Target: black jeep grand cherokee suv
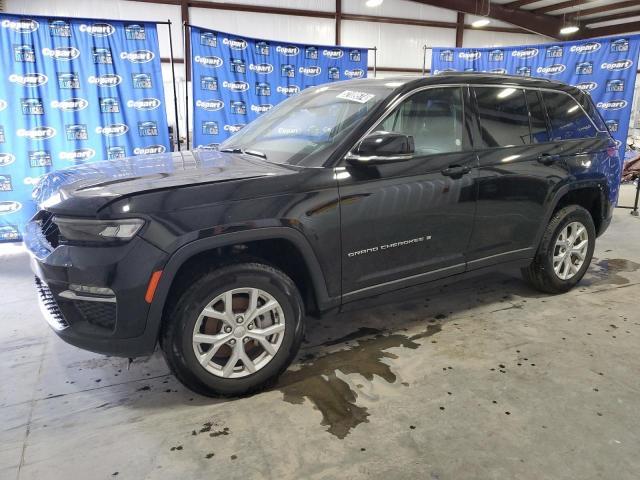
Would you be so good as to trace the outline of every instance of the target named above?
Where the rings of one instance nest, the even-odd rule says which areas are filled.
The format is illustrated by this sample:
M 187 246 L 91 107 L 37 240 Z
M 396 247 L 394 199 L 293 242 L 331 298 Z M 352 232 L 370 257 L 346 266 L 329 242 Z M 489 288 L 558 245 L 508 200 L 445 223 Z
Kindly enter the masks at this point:
M 591 260 L 595 239 L 609 224 L 617 192 L 619 165 L 616 146 L 588 96 L 575 88 L 547 80 L 480 74 L 447 74 L 429 78 L 356 80 L 311 88 L 286 101 L 213 150 L 202 150 L 90 164 L 54 173 L 44 178 L 34 193 L 42 209 L 30 222 L 25 236 L 45 317 L 63 340 L 88 350 L 127 357 L 151 354 L 159 342 L 172 371 L 187 387 L 204 394 L 235 395 L 257 390 L 276 378 L 294 358 L 303 337 L 305 315 L 347 308 L 358 300 L 446 278 L 461 277 L 499 266 L 519 266 L 531 285 L 550 294 L 567 291 L 581 279 Z

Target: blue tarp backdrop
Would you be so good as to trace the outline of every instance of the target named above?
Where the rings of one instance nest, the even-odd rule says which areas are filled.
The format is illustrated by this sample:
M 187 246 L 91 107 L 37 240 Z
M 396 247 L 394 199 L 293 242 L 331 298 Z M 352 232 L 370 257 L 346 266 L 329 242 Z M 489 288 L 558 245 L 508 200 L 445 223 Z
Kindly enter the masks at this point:
M 232 35 L 191 26 L 191 57 L 193 77 L 194 147 L 213 148 L 251 121 L 283 100 L 310 86 L 341 80 L 367 77 L 368 50 L 364 48 L 336 47 L 298 44 L 270 41 Z
M 620 146 L 619 158 L 624 158 L 624 150 L 626 143 L 632 106 L 640 46 L 640 35 L 534 45 L 491 48 L 433 48 L 432 69 L 433 74 L 444 71 L 477 71 L 549 78 L 573 85 L 590 94 L 593 100 L 612 134 Z
M 0 241 L 14 241 L 20 239 L 20 229 L 35 212 L 35 205 L 31 198 L 32 188 L 40 175 L 76 164 L 141 154 L 167 151 L 170 147 L 156 24 L 88 19 L 70 19 L 0 15 L 0 158 Z

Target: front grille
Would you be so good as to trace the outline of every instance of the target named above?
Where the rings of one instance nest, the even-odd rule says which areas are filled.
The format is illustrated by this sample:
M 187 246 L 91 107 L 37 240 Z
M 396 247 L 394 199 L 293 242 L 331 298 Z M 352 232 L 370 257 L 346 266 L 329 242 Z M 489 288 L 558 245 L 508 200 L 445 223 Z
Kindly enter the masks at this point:
M 116 303 L 85 301 L 75 300 L 73 304 L 84 319 L 89 323 L 96 326 L 110 330 L 115 329 L 116 319 Z
M 37 277 L 35 277 L 35 283 L 37 291 L 38 291 L 39 305 L 44 316 L 48 323 L 56 330 L 63 330 L 69 326 L 60 309 L 49 287 Z
M 59 239 L 60 233 L 57 225 L 53 221 L 53 214 L 50 212 L 42 210 L 44 211 L 39 212 L 38 216 L 40 224 L 41 232 L 44 237 L 51 246 L 55 249 L 59 244 Z

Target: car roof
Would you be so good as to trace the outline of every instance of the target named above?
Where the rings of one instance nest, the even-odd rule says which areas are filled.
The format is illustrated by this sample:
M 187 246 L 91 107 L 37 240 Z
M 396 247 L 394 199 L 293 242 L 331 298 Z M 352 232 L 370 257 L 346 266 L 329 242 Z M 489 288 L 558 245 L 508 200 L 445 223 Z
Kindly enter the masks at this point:
M 557 89 L 579 96 L 581 91 L 575 87 L 562 82 L 543 78 L 514 75 L 474 72 L 442 72 L 437 74 L 423 77 L 409 76 L 390 76 L 382 78 L 372 78 L 344 81 L 345 84 L 356 86 L 356 81 L 364 86 L 369 85 L 377 85 L 397 88 L 403 90 L 412 89 L 421 86 L 444 84 L 471 84 L 526 87 L 535 88 Z

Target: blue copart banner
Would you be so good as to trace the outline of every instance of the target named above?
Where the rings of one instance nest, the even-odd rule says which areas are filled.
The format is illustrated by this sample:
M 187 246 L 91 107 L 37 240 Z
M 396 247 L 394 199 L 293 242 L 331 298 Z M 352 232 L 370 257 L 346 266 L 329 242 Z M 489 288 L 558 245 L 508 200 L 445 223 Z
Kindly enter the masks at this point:
M 167 151 L 170 147 L 156 24 L 90 19 L 70 19 L 0 15 L 0 242 L 20 240 L 22 227 L 34 213 L 36 208 L 31 196 L 33 186 L 43 174 L 74 165 L 100 160 Z
M 192 67 L 194 124 L 193 145 L 197 148 L 213 148 L 254 119 L 288 97 L 308 87 L 335 81 L 367 77 L 367 48 L 360 48 L 307 45 L 256 39 L 191 26 L 191 63 Z
M 433 74 L 449 71 L 474 71 L 540 77 L 561 81 L 575 86 L 590 95 L 620 148 L 619 158 L 623 160 L 632 106 L 640 46 L 640 35 L 633 36 L 602 38 L 587 40 L 534 45 L 491 48 L 433 48 L 432 69 Z

